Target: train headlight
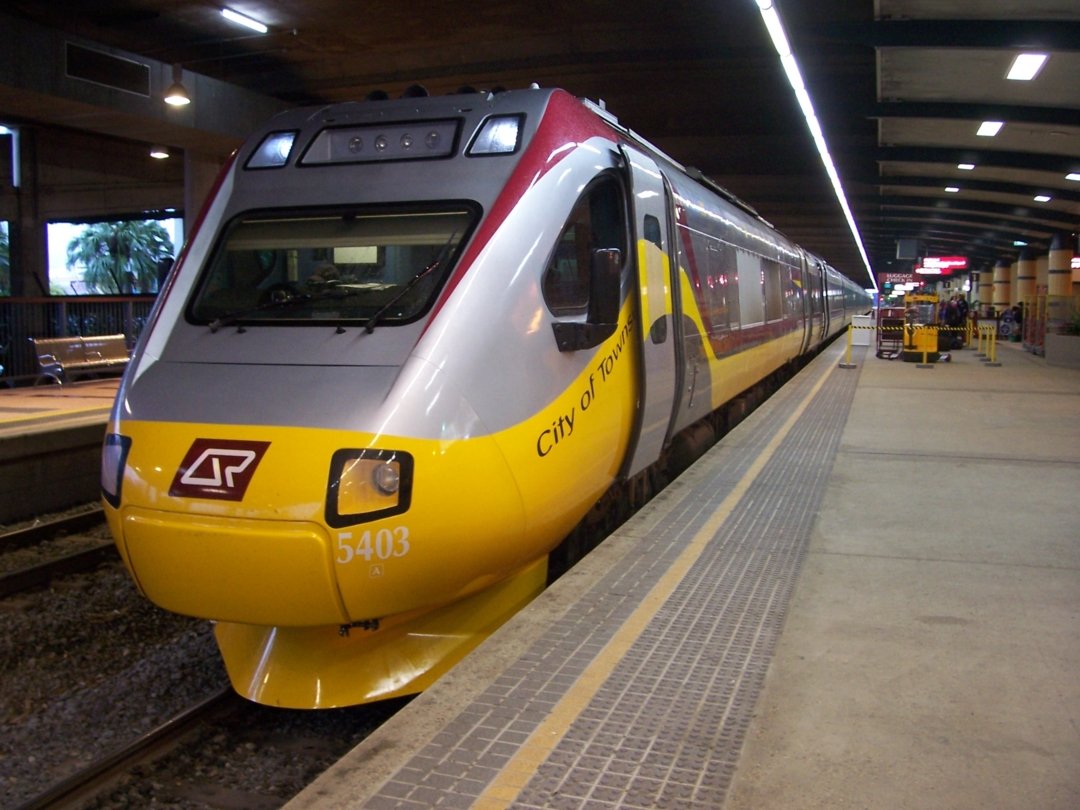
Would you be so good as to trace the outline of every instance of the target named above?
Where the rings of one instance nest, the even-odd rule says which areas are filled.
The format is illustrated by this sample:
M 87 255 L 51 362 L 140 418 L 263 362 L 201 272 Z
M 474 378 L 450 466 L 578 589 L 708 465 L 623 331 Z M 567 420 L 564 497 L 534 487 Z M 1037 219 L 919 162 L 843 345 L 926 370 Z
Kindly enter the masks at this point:
M 378 519 L 406 511 L 410 505 L 413 468 L 413 459 L 407 452 L 363 449 L 338 450 L 333 457 L 330 471 L 326 509 L 326 523 L 335 528 Z
M 375 467 L 372 475 L 372 479 L 378 491 L 383 494 L 389 496 L 396 495 L 400 487 L 400 464 L 392 462 L 385 462 Z
M 126 460 L 132 444 L 131 438 L 117 434 L 107 434 L 104 439 L 101 458 L 101 488 L 103 497 L 113 508 L 118 508 L 120 504 L 123 475 L 126 464 Z
M 523 118 L 521 114 L 509 115 L 491 116 L 484 121 L 479 131 L 467 151 L 467 155 L 486 155 L 509 154 L 516 152 L 520 144 Z
M 246 165 L 248 169 L 269 168 L 278 168 L 286 165 L 297 134 L 295 131 L 284 131 L 268 134 L 250 157 Z

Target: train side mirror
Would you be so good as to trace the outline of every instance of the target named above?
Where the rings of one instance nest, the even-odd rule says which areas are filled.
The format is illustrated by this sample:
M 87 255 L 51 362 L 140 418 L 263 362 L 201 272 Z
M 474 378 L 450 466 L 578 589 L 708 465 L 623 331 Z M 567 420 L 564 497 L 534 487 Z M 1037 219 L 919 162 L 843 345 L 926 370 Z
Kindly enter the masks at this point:
M 612 335 L 617 329 L 621 298 L 622 251 L 616 248 L 596 249 L 592 255 L 590 270 L 590 293 L 587 320 L 583 322 L 554 322 L 552 325 L 558 349 L 563 352 L 574 351 L 595 347 Z

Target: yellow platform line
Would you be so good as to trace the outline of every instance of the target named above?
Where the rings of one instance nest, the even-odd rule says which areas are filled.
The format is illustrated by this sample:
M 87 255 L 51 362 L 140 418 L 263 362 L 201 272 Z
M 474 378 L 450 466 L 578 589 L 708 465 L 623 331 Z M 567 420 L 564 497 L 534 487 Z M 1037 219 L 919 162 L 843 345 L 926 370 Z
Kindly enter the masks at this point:
M 0 414 L 0 428 L 7 426 L 17 426 L 24 423 L 45 422 L 85 415 L 93 414 L 108 415 L 112 407 L 112 402 L 102 405 L 63 409 L 41 408 L 35 413 L 12 415 Z
M 580 677 L 472 805 L 475 810 L 500 810 L 510 805 L 565 735 L 572 723 L 586 707 L 619 661 L 624 658 L 635 641 L 653 621 L 658 610 L 671 595 L 772 457 L 832 372 L 831 366 L 825 370 L 808 393 L 758 456 L 730 493 L 690 541 L 687 547 L 600 652 L 592 664 Z

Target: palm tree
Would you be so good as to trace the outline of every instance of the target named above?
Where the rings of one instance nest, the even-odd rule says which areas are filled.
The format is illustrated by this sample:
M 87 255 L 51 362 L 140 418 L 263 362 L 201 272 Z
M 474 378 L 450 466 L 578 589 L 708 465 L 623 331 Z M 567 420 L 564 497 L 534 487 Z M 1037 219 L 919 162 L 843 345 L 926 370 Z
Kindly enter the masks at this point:
M 66 265 L 70 269 L 79 264 L 85 268 L 83 278 L 88 291 L 103 294 L 132 294 L 156 292 L 158 287 L 158 269 L 162 261 L 173 257 L 174 247 L 168 233 L 156 220 L 106 222 L 89 225 L 68 244 Z

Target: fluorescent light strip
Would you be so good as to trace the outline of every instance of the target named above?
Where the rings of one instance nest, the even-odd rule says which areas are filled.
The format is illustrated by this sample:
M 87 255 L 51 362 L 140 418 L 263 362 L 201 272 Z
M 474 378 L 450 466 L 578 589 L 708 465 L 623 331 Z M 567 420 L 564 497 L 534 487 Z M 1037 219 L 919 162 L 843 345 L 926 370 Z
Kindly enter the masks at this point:
M 1074 172 L 1067 174 L 1065 179 L 1071 181 L 1080 181 L 1080 172 Z
M 1014 59 L 1006 76 L 1007 80 L 1022 81 L 1029 81 L 1034 79 L 1042 69 L 1049 55 L 1042 53 L 1020 53 Z
M 1003 126 L 1004 122 L 998 121 L 983 121 L 976 133 L 978 136 L 991 137 L 996 136 Z
M 957 163 L 957 169 L 965 171 L 971 171 L 975 169 L 975 164 L 969 163 Z
M 264 24 L 254 19 L 228 8 L 222 8 L 221 13 L 226 19 L 260 33 L 264 34 L 268 32 L 268 27 Z
M 777 11 L 772 0 L 757 0 L 761 15 L 804 116 L 809 130 L 815 142 L 823 165 L 828 175 L 873 287 L 877 291 L 876 281 L 863 243 L 845 194 L 807 90 Z

